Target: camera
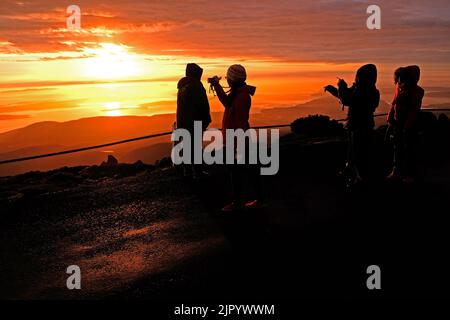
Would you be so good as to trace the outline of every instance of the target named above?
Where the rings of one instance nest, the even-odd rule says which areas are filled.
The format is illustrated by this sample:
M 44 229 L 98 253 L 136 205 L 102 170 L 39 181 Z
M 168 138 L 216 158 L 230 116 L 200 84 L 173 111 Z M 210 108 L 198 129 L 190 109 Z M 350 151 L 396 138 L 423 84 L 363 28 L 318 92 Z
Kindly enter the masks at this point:
M 218 84 L 221 79 L 221 77 L 215 76 L 207 79 L 208 83 L 212 84 L 213 85 Z

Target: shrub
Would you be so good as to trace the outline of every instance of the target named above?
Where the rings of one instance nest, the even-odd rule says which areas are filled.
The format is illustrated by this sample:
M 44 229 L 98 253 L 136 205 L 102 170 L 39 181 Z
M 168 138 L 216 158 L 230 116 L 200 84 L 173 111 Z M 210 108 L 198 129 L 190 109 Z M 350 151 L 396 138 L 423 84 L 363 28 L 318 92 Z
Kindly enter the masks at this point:
M 311 136 L 323 137 L 324 136 L 340 136 L 345 134 L 345 130 L 342 124 L 335 120 L 330 119 L 330 117 L 322 115 L 311 115 L 306 117 L 300 118 L 291 123 L 291 131 L 294 133 Z

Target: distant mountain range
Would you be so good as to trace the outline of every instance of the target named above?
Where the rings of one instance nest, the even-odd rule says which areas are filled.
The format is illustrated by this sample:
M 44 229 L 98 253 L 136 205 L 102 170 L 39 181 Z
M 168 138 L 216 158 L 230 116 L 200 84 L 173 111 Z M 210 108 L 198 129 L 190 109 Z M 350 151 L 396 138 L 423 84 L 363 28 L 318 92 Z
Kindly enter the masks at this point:
M 0 160 L 9 159 L 59 151 L 99 144 L 162 132 L 170 131 L 175 120 L 175 114 L 163 114 L 165 115 L 141 116 L 104 117 L 85 118 L 64 122 L 57 122 L 49 121 L 36 123 L 25 127 L 0 134 Z M 87 165 L 97 164 L 104 160 L 107 154 L 111 153 L 122 162 L 133 162 L 140 160 L 146 163 L 152 163 L 161 158 L 170 154 L 171 145 L 169 136 L 125 144 L 112 147 L 55 157 L 15 163 L 6 165 L 0 165 L 0 176 L 13 175 L 29 171 L 48 170 L 64 166 Z M 251 116 L 252 125 L 288 124 L 297 118 L 313 114 L 324 114 L 336 118 L 345 118 L 345 112 L 341 110 L 337 101 L 333 97 L 324 96 L 306 103 L 291 107 L 279 108 L 255 109 Z M 220 128 L 222 113 L 217 112 L 212 114 L 213 120 L 211 127 Z M 383 101 L 379 112 L 385 112 L 389 106 Z
M 9 159 L 59 151 L 106 143 L 170 130 L 175 118 L 172 114 L 147 117 L 132 116 L 116 117 L 102 117 L 86 118 L 65 122 L 40 122 L 25 127 L 0 134 L 0 159 Z M 97 164 L 106 159 L 106 155 L 112 153 L 122 162 L 134 162 L 138 160 L 153 162 L 161 158 L 161 154 L 165 154 L 166 149 L 170 150 L 169 137 L 155 138 L 151 141 L 142 141 L 95 150 L 48 158 L 5 165 L 0 165 L 0 176 L 11 175 L 34 170 L 48 170 L 63 166 L 88 165 Z

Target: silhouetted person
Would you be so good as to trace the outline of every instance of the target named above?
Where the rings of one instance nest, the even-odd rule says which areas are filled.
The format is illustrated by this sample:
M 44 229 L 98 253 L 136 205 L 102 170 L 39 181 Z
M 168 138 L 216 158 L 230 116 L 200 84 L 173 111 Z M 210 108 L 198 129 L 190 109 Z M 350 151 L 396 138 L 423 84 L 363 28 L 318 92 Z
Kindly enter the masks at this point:
M 349 88 L 345 80 L 339 79 L 337 88 L 330 85 L 325 87 L 325 90 L 341 100 L 342 105 L 348 107 L 348 117 L 347 121 L 348 139 L 348 148 L 346 170 L 344 171 L 353 176 L 353 183 L 361 182 L 368 174 L 369 154 L 372 132 L 375 126 L 374 117 L 374 113 L 380 102 L 380 93 L 376 87 L 377 75 L 377 67 L 371 63 L 363 66 L 357 71 L 354 84 Z
M 244 67 L 240 65 L 231 65 L 227 72 L 227 81 L 230 87 L 229 95 L 225 91 L 219 82 L 220 78 L 216 77 L 212 78 L 210 82 L 216 92 L 219 99 L 225 108 L 223 117 L 222 126 L 223 134 L 225 139 L 226 133 L 226 129 L 240 129 L 247 130 L 250 128 L 249 119 L 249 114 L 251 106 L 251 96 L 254 95 L 256 88 L 246 84 L 247 75 Z M 255 200 L 245 203 L 245 207 L 250 208 L 254 208 L 260 205 L 262 196 L 259 169 L 258 165 L 251 165 L 247 164 L 235 164 L 231 166 L 231 177 L 234 197 L 233 202 L 223 208 L 223 212 L 230 212 L 242 208 L 244 204 L 242 196 L 242 191 L 245 177 L 247 176 L 253 186 L 256 196 Z M 248 143 L 247 141 L 245 154 L 248 156 Z M 234 150 L 235 154 L 236 157 L 236 150 Z
M 394 84 L 396 85 L 396 89 L 395 96 L 396 97 L 398 93 L 398 89 L 399 87 L 398 85 L 400 81 L 400 79 L 404 74 L 406 70 L 405 69 L 407 68 L 403 67 L 398 67 L 394 72 Z
M 418 84 L 420 77 L 420 68 L 417 66 L 410 66 L 397 69 L 394 77 L 397 78 L 395 95 L 387 120 L 389 125 L 393 127 L 394 135 L 394 164 L 393 169 L 387 179 L 403 179 L 403 181 L 409 183 L 414 181 L 416 162 L 415 157 L 418 135 L 418 121 L 424 95 L 424 90 Z
M 191 135 L 191 163 L 194 163 L 194 121 L 202 121 L 202 129 L 205 130 L 211 122 L 210 109 L 209 103 L 205 89 L 201 81 L 203 70 L 201 67 L 194 63 L 188 63 L 186 69 L 186 76 L 178 82 L 177 109 L 177 128 L 182 128 L 188 130 Z M 184 175 L 189 177 L 192 173 L 196 178 L 203 174 L 201 165 L 185 164 L 184 167 Z M 196 142 L 202 144 L 203 140 Z

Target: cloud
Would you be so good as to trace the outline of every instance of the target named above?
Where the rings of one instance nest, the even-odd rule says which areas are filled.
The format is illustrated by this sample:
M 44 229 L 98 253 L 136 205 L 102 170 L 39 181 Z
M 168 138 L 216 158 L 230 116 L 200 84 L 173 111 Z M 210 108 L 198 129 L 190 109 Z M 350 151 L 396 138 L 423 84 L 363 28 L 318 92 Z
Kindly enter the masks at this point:
M 369 31 L 365 26 L 368 1 L 334 1 L 328 0 L 306 1 L 286 0 L 276 2 L 265 0 L 237 1 L 215 2 L 199 0 L 173 1 L 151 1 L 131 0 L 125 5 L 119 0 L 80 0 L 76 3 L 81 7 L 83 32 L 73 33 L 65 31 L 65 0 L 36 0 L 20 7 L 16 1 L 2 0 L 0 7 L 0 32 L 11 44 L 6 49 L 30 52 L 56 52 L 64 50 L 81 50 L 76 46 L 68 46 L 66 41 L 87 42 L 98 42 L 108 36 L 113 41 L 132 46 L 139 53 L 160 53 L 175 49 L 174 54 L 188 54 L 204 57 L 272 57 L 289 60 L 330 62 L 334 63 L 367 61 L 388 62 L 394 63 L 400 60 L 416 60 L 420 62 L 448 62 L 450 57 L 450 45 L 447 39 L 450 32 L 450 19 L 447 15 L 450 9 L 450 3 L 446 0 L 436 0 L 431 4 L 424 0 L 377 1 L 382 10 L 382 31 Z
M 22 94 L 27 93 L 42 92 L 46 92 L 50 90 L 52 90 L 55 88 L 49 88 L 43 87 L 45 88 L 29 88 L 21 89 L 3 90 L 2 89 L 1 94 L 14 94 L 18 93 Z
M 17 104 L 0 106 L 0 113 L 5 113 L 7 114 L 15 112 L 32 112 L 44 110 L 67 109 L 77 108 L 78 103 L 82 100 L 65 100 L 63 101 L 44 101 L 26 102 Z
M 116 84 L 127 83 L 136 83 L 157 82 L 176 81 L 179 79 L 176 77 L 165 77 L 163 78 L 141 79 L 120 80 L 104 81 L 85 81 L 81 80 L 77 81 L 44 81 L 24 82 L 4 83 L 0 83 L 0 89 L 5 88 L 28 88 L 51 87 L 71 86 L 76 85 L 89 85 L 108 84 L 112 83 Z
M 162 108 L 173 108 L 177 104 L 176 100 L 160 100 L 162 101 L 157 101 L 145 103 L 140 104 L 139 107 L 140 109 L 145 110 L 159 110 Z
M 438 98 L 449 98 L 450 100 L 450 88 L 446 88 L 445 87 L 441 88 L 425 88 L 427 97 Z
M 0 121 L 4 121 L 13 120 L 23 119 L 30 118 L 30 116 L 28 115 L 16 115 L 4 114 L 0 114 Z

